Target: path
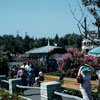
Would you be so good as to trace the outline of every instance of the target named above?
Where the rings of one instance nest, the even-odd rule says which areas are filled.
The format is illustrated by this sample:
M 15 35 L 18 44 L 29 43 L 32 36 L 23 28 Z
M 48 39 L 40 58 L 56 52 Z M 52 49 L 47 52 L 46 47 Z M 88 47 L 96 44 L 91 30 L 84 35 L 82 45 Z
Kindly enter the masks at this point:
M 28 89 L 30 90 L 26 90 L 24 93 L 24 96 L 33 100 L 41 100 L 40 97 L 40 90 L 34 89 Z
M 24 96 L 31 99 L 32 100 L 41 100 L 40 94 L 40 90 L 34 89 L 30 89 L 25 91 L 24 92 Z M 64 98 L 63 96 L 62 100 L 75 100 L 77 99 Z

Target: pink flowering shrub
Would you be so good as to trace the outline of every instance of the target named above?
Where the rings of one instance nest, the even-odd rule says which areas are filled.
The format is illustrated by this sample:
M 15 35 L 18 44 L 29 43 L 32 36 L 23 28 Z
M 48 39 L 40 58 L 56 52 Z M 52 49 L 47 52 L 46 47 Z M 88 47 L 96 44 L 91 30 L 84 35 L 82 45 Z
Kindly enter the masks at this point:
M 64 73 L 65 71 L 70 73 L 71 78 L 73 75 L 76 77 L 78 70 L 80 66 L 85 64 L 86 63 L 87 63 L 92 66 L 96 69 L 96 68 L 100 67 L 100 58 L 95 56 L 86 55 L 86 51 L 80 51 L 76 48 L 68 48 L 67 51 L 68 53 L 67 54 L 63 54 L 61 59 L 58 63 L 58 68 L 60 72 Z
M 14 94 L 10 94 L 7 92 L 5 92 L 5 90 L 1 88 L 0 89 L 0 100 L 26 100 L 24 99 L 23 99 Z

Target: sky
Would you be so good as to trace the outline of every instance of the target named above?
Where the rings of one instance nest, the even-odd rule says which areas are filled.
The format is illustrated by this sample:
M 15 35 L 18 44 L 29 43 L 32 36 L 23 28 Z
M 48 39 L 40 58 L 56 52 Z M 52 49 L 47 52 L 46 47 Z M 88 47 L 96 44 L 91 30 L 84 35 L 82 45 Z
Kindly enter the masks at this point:
M 74 19 L 69 7 L 69 3 L 70 4 L 74 12 L 74 9 L 77 9 L 76 13 L 75 11 L 76 16 L 80 18 L 81 14 L 80 14 L 78 5 L 77 4 L 76 0 L 0 0 L 0 36 L 2 36 L 5 34 L 9 35 L 13 35 L 15 36 L 18 34 L 23 37 L 24 37 L 26 32 L 30 37 L 39 38 L 45 37 L 48 38 L 54 38 L 57 33 L 59 37 L 62 37 L 69 33 L 74 33 L 72 32 L 79 34 L 79 30 L 78 29 L 76 20 Z

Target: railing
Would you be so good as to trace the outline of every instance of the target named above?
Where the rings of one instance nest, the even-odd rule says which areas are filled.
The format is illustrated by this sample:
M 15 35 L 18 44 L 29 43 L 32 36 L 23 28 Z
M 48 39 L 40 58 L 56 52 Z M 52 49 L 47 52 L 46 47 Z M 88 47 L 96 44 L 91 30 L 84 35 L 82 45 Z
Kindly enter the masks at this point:
M 40 91 L 40 87 L 30 86 L 28 86 L 16 85 L 17 88 L 24 89 L 39 89 Z
M 17 78 L 15 79 L 3 80 L 2 81 L 3 84 L 1 85 L 7 84 L 8 86 L 8 90 L 10 94 L 12 94 L 14 90 L 15 89 L 17 84 L 20 84 L 21 80 L 21 78 Z
M 54 94 L 64 97 L 68 98 L 66 99 L 77 100 L 83 100 L 83 99 L 77 96 L 72 96 L 74 95 L 65 94 L 60 92 L 56 92 L 55 90 Z

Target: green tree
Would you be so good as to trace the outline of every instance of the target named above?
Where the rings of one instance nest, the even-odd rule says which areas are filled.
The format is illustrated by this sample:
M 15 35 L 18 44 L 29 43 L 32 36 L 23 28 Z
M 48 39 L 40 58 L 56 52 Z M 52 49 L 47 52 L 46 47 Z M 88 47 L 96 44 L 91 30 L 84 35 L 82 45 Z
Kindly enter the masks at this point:
M 3 36 L 4 42 L 3 40 L 5 47 L 5 51 L 9 51 L 13 53 L 14 53 L 15 49 L 14 51 L 15 41 L 15 39 L 13 35 L 5 35 Z
M 5 58 L 0 54 L 0 75 L 4 75 L 8 76 L 8 60 Z
M 59 45 L 59 37 L 57 33 L 54 39 L 54 44 L 55 44 Z
M 24 53 L 23 49 L 24 47 L 23 42 L 23 38 L 21 36 L 20 37 L 18 33 L 15 39 L 15 45 L 14 49 L 15 47 L 15 52 L 18 53 Z
M 27 51 L 31 49 L 30 45 L 30 41 L 31 41 L 30 37 L 26 34 L 23 42 L 24 50 L 24 52 Z
M 41 44 L 39 40 L 38 42 L 37 38 L 34 42 L 34 47 L 36 48 L 40 47 Z

